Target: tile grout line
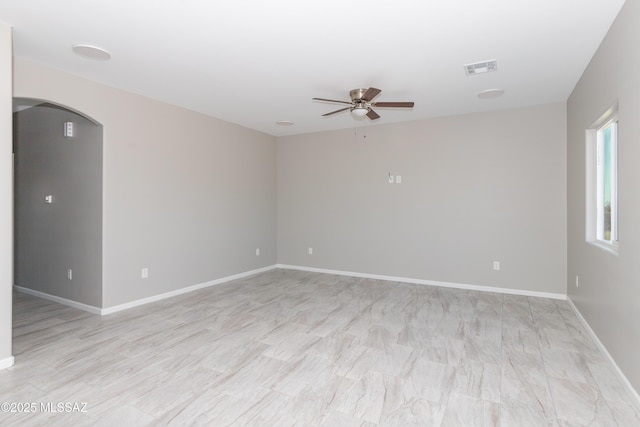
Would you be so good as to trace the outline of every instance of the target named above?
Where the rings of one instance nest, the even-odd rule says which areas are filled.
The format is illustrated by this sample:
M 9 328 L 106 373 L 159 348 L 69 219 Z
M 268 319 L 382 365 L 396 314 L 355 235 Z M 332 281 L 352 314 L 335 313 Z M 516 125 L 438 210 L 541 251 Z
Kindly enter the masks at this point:
M 534 318 L 530 302 L 528 297 L 527 301 L 531 317 L 536 327 L 536 340 L 538 344 L 538 349 L 542 363 L 543 368 L 545 376 L 545 381 L 548 395 L 550 398 L 554 413 L 555 421 L 559 422 L 560 420 L 558 415 L 558 411 L 556 405 L 556 400 L 553 393 L 549 379 L 549 373 L 547 367 L 547 363 L 544 355 L 542 349 L 541 337 L 542 329 L 538 324 L 537 318 Z M 563 320 L 564 323 L 564 317 Z M 566 323 L 565 326 L 566 329 Z

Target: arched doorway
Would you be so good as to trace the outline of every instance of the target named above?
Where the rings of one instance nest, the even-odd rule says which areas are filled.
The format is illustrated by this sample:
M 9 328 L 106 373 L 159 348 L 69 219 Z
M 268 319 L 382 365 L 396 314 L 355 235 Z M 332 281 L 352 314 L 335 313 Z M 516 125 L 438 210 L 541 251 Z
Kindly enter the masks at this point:
M 14 283 L 18 290 L 71 305 L 100 308 L 102 304 L 102 193 L 103 127 L 91 119 L 66 107 L 40 100 L 16 98 L 14 102 L 13 126 L 14 130 Z

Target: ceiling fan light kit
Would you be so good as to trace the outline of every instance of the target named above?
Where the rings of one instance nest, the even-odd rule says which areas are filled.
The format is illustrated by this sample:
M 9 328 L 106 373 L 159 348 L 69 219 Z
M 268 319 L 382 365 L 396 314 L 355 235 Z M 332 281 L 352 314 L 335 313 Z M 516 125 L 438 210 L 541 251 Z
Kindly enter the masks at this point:
M 414 108 L 414 102 L 372 102 L 373 99 L 380 94 L 381 90 L 376 88 L 371 87 L 367 89 L 365 88 L 354 89 L 350 91 L 351 102 L 321 98 L 311 98 L 316 101 L 343 104 L 348 106 L 322 115 L 323 117 L 333 115 L 343 111 L 349 110 L 355 117 L 362 117 L 366 116 L 371 120 L 375 120 L 381 117 L 371 107 L 394 108 Z
M 352 114 L 358 117 L 362 117 L 366 115 L 369 111 L 370 110 L 363 106 L 352 107 L 351 112 Z

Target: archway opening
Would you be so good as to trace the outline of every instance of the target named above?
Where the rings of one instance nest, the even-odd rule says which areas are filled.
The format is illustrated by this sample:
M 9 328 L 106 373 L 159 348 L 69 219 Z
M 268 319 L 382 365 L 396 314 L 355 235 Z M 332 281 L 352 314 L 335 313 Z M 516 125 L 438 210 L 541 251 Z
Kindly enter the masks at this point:
M 81 308 L 102 307 L 102 248 L 103 128 L 98 122 L 73 109 L 43 100 L 15 98 L 13 117 L 14 187 L 14 289 L 19 292 Z M 14 316 L 14 333 L 25 325 L 18 322 L 29 322 L 29 316 Z

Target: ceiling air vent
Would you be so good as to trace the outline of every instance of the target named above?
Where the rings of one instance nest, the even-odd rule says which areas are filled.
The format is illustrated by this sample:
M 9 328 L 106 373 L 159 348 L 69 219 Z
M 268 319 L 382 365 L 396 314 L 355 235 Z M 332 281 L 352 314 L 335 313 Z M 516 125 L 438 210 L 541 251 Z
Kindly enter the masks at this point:
M 469 64 L 464 65 L 465 71 L 467 75 L 473 75 L 480 74 L 497 71 L 497 60 L 489 60 L 486 61 Z

